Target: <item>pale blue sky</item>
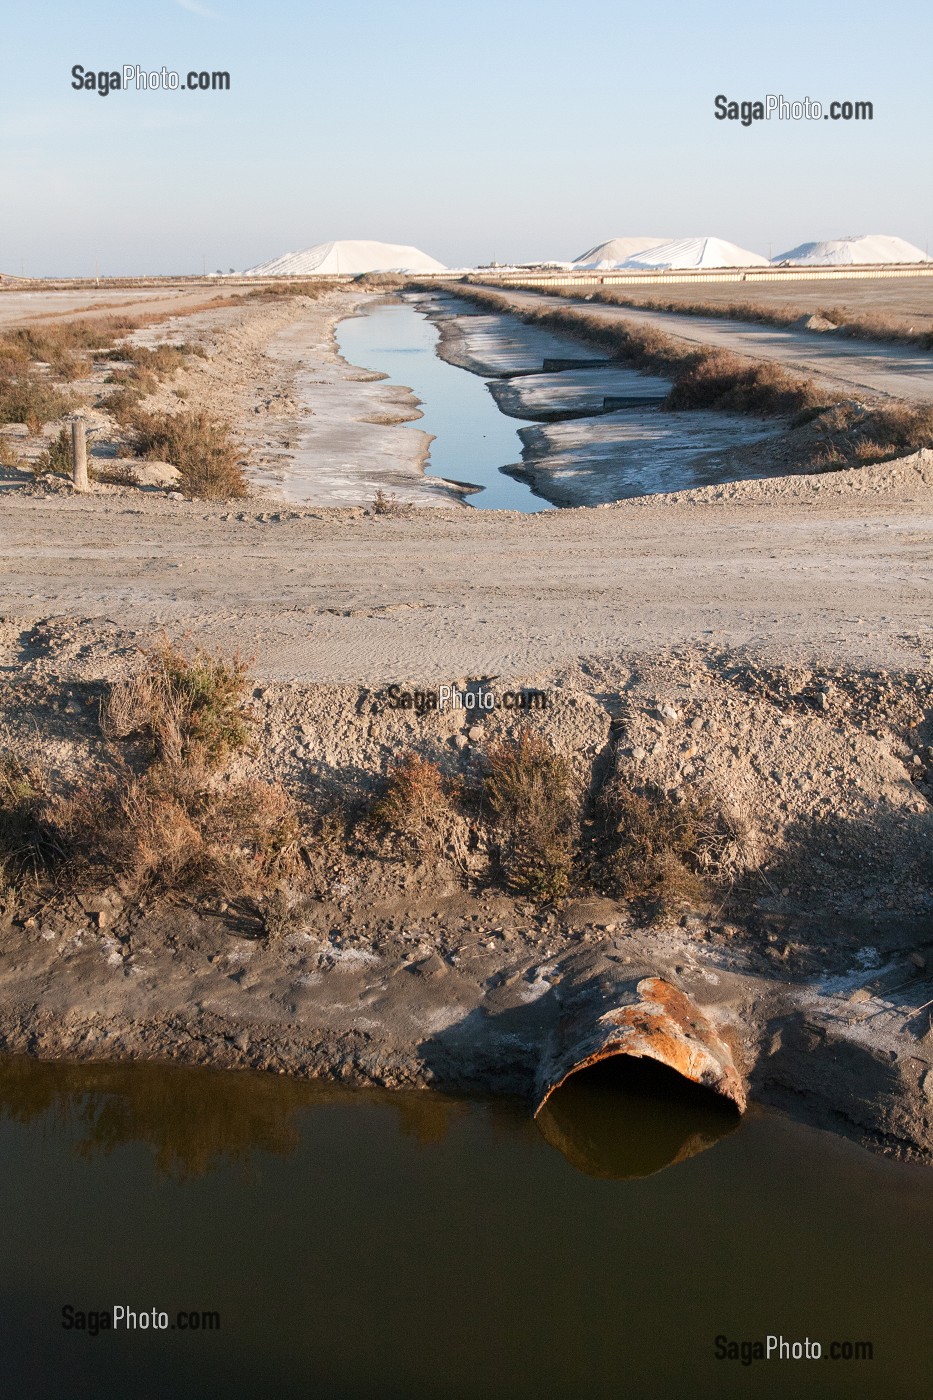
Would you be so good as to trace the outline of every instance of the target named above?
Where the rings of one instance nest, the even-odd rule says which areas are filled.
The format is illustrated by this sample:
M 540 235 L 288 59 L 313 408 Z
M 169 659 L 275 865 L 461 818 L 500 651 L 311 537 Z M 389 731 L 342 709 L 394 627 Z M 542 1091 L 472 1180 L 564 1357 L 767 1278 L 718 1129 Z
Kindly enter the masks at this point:
M 933 49 L 933 7 L 915 0 L 756 3 L 595 0 L 579 7 L 545 0 L 480 0 L 454 7 L 422 0 L 313 4 L 281 0 L 135 0 L 131 3 L 42 1 L 6 10 L 0 68 L 0 270 L 38 275 L 103 273 L 182 272 L 246 266 L 325 239 L 358 237 L 416 244 L 446 263 L 572 256 L 612 235 L 718 235 L 768 254 L 808 239 L 866 232 L 894 233 L 933 250 L 933 100 L 929 78 Z M 793 99 L 868 99 L 876 106 L 874 122 L 772 122 L 747 128 L 713 119 L 713 97 L 762 98 L 771 91 Z M 229 93 L 97 93 L 72 91 L 70 70 L 77 62 L 88 68 L 229 69 Z

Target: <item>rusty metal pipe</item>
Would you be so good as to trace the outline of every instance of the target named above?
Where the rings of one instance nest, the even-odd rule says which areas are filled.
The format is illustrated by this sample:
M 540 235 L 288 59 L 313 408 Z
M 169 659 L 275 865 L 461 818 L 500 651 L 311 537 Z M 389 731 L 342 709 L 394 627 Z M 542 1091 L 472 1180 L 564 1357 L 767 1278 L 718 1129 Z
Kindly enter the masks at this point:
M 725 1098 L 741 1113 L 746 1108 L 746 1090 L 729 1048 L 709 1020 L 681 990 L 657 976 L 647 976 L 619 987 L 612 993 L 613 1003 L 607 1011 L 603 999 L 596 1005 L 591 998 L 580 998 L 560 1021 L 542 1059 L 537 1081 L 535 1117 L 541 1112 L 551 1095 L 573 1075 L 612 1056 L 627 1056 L 658 1061 L 686 1079 Z

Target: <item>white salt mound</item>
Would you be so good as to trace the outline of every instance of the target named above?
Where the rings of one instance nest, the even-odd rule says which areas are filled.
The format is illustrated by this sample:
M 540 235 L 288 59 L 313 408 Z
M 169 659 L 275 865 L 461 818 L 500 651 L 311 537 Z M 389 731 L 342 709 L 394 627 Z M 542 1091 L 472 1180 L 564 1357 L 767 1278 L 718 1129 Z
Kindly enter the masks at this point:
M 798 266 L 912 263 L 933 261 L 922 250 L 895 236 L 883 235 L 863 235 L 819 242 L 807 242 L 773 259 L 776 264 L 787 263 Z
M 445 270 L 444 265 L 413 246 L 358 240 L 343 240 L 324 243 L 302 250 L 287 253 L 269 262 L 247 269 L 243 276 L 278 276 L 337 274 L 354 275 L 372 272 L 433 272 Z
M 741 248 L 727 241 L 710 237 L 675 240 L 645 249 L 627 259 L 623 266 L 634 269 L 655 269 L 725 268 L 755 266 L 768 266 L 768 259 L 759 254 Z
M 590 270 L 603 270 L 620 266 L 627 259 L 645 249 L 658 246 L 666 241 L 658 237 L 646 237 L 633 236 L 614 238 L 590 248 L 575 259 L 572 265 L 576 268 Z

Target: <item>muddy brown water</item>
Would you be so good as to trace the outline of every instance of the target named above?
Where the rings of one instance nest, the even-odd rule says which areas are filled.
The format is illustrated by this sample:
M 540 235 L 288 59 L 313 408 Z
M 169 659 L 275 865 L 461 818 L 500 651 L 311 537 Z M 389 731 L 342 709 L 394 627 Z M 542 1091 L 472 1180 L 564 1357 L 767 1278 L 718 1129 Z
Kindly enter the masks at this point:
M 755 1108 L 742 1120 L 668 1085 L 601 1075 L 569 1081 L 540 1132 L 525 1105 L 418 1093 L 364 1091 L 261 1075 L 154 1066 L 77 1066 L 16 1059 L 0 1063 L 0 1144 L 3 1153 L 2 1394 L 59 1399 L 314 1397 L 318 1400 L 591 1397 L 914 1397 L 924 1393 L 931 1361 L 929 1321 L 933 1196 L 928 1172 L 871 1155 L 843 1139 Z M 735 1361 L 715 1358 L 716 1338 L 751 1342 L 771 1334 L 792 1341 L 872 1342 L 874 1360 Z M 90 1331 L 62 1326 L 62 1307 L 81 1311 L 218 1312 L 220 1330 Z

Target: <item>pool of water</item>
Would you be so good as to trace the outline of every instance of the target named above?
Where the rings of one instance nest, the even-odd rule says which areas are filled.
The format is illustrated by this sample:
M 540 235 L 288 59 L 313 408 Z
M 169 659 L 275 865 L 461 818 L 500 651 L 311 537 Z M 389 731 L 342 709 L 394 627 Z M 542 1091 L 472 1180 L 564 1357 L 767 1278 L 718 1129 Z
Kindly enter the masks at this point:
M 421 401 L 422 418 L 411 426 L 434 435 L 425 474 L 479 486 L 481 490 L 465 498 L 471 506 L 535 512 L 552 508 L 549 502 L 535 494 L 527 484 L 503 474 L 502 467 L 520 462 L 523 448 L 517 432 L 525 420 L 503 416 L 481 378 L 441 360 L 435 352 L 440 333 L 423 313 L 408 305 L 378 305 L 338 324 L 335 332 L 341 354 L 350 364 L 387 374 L 393 383 L 410 388 Z M 411 431 L 403 425 L 397 431 Z
M 265 1076 L 151 1066 L 67 1066 L 15 1059 L 0 1063 L 0 1149 L 3 1159 L 2 1269 L 3 1394 L 37 1400 L 177 1400 L 222 1394 L 228 1400 L 420 1400 L 660 1397 L 917 1397 L 929 1382 L 932 1200 L 928 1172 L 879 1159 L 836 1137 L 757 1109 L 739 1123 L 717 1110 L 595 1076 L 561 1099 L 540 1132 L 523 1105 L 413 1093 L 356 1091 Z M 713 1356 L 717 1335 L 740 1342 L 766 1337 L 873 1342 L 874 1360 L 742 1363 Z M 219 1314 L 220 1330 L 89 1331 L 61 1326 L 63 1306 L 86 1314 L 114 1308 Z

